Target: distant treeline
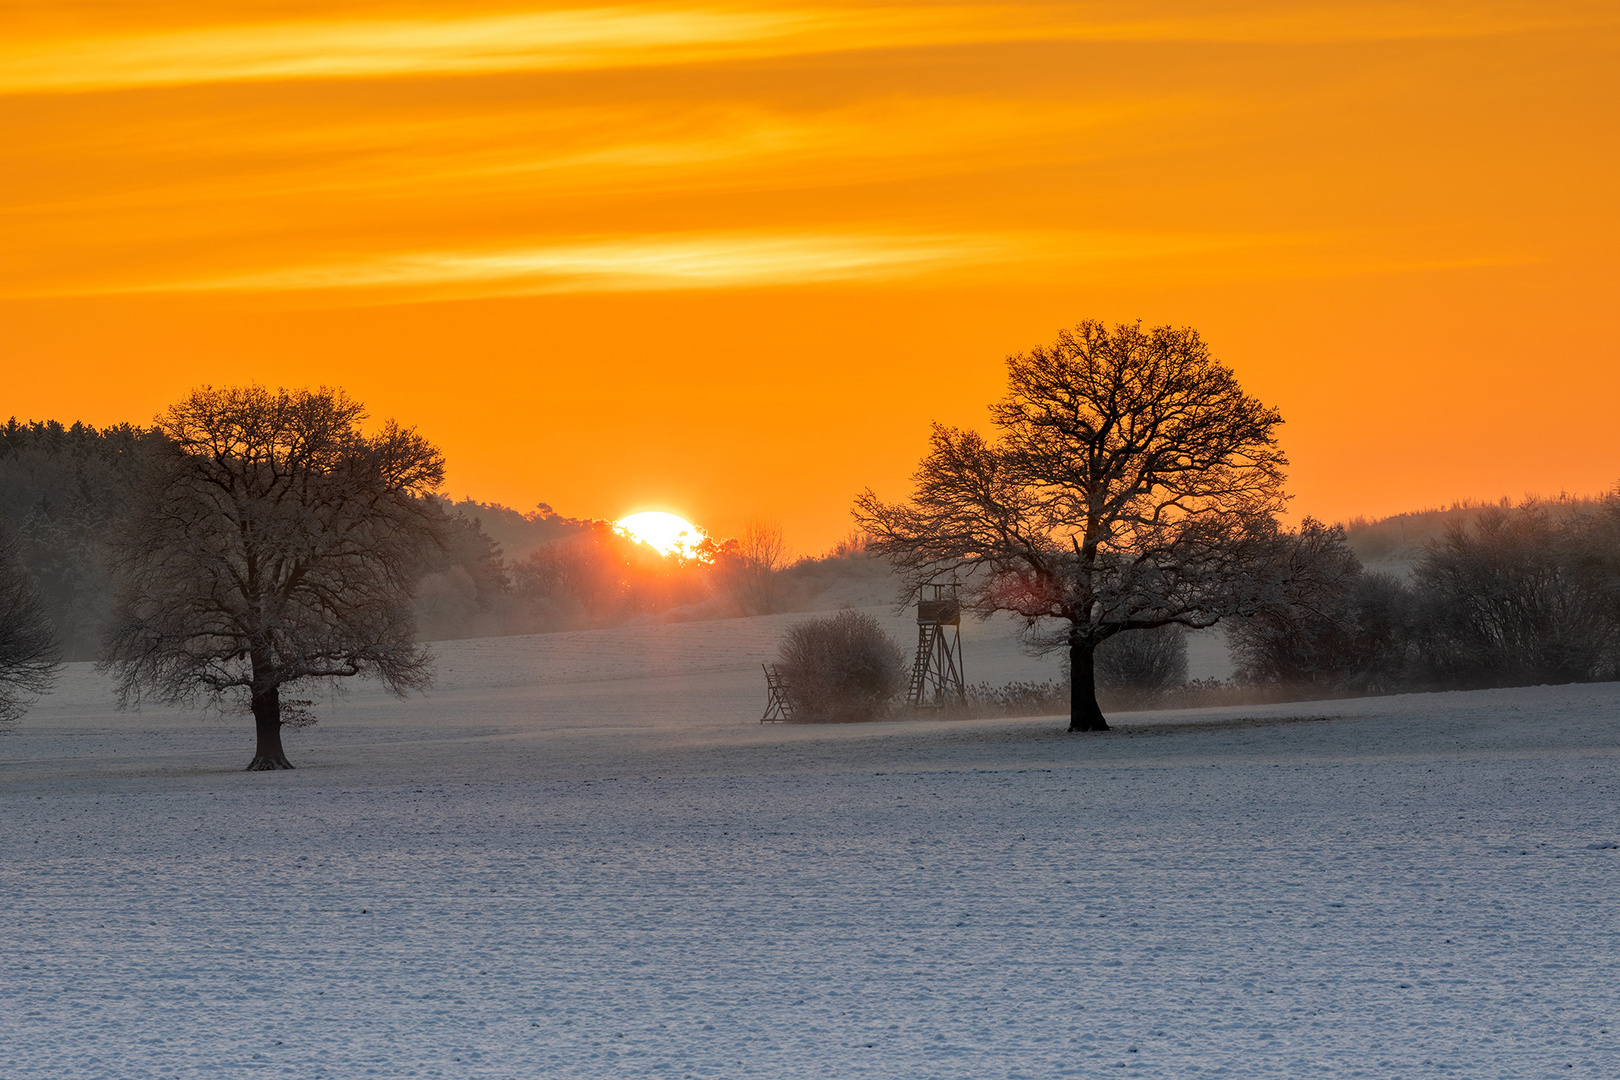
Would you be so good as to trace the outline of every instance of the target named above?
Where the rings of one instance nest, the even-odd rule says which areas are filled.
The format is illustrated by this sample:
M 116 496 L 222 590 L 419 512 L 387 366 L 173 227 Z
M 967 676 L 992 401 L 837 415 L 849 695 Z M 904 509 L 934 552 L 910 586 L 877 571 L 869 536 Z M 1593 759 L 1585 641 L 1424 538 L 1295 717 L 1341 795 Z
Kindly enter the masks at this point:
M 1308 696 L 1563 683 L 1620 679 L 1620 494 L 1601 499 L 1479 507 L 1446 523 L 1402 576 L 1367 570 L 1349 545 L 1345 528 L 1308 521 L 1293 538 L 1287 555 L 1296 589 L 1293 603 L 1263 616 L 1235 623 L 1228 629 L 1240 682 Z
M 1369 567 L 1407 570 L 1423 556 L 1431 545 L 1443 541 L 1449 529 L 1460 525 L 1467 527 L 1484 514 L 1513 509 L 1513 500 L 1505 498 L 1495 501 L 1467 499 L 1454 502 L 1449 506 L 1402 513 L 1379 519 L 1353 518 L 1345 523 L 1346 539 L 1352 551 Z M 1561 493 L 1554 497 L 1527 497 L 1522 505 L 1535 505 L 1555 516 L 1593 512 L 1604 501 L 1604 497 L 1584 497 Z
M 419 568 L 417 611 L 420 635 L 427 640 L 566 630 L 613 625 L 639 616 L 706 618 L 804 609 L 833 580 L 853 574 L 883 574 L 853 543 L 821 558 L 786 563 L 779 530 L 754 525 L 739 538 L 713 543 L 706 560 L 667 558 L 618 534 L 608 522 L 566 517 L 543 504 L 526 514 L 494 503 L 440 501 L 443 543 Z M 96 659 L 115 587 L 105 553 L 141 479 L 143 454 L 165 437 L 155 430 L 126 425 L 105 428 L 12 420 L 0 428 L 0 529 L 12 535 L 26 570 L 41 585 L 65 660 Z
M 445 505 L 453 520 L 455 542 L 424 570 L 417 601 L 419 629 L 426 640 L 574 630 L 616 625 L 640 617 L 693 620 L 808 610 L 827 589 L 853 578 L 888 578 L 887 567 L 866 555 L 858 541 L 846 542 L 820 558 L 785 559 L 780 531 L 758 526 L 745 529 L 742 536 L 705 544 L 698 559 L 667 557 L 619 533 L 610 522 L 563 518 L 545 506 L 525 515 L 501 506 L 465 501 Z
M 1098 654 L 1098 680 L 1115 707 L 1217 703 L 1236 696 L 1302 697 L 1620 679 L 1620 497 L 1619 493 L 1598 499 L 1471 505 L 1343 527 L 1308 521 L 1285 544 L 1291 600 L 1263 616 L 1226 624 L 1237 670 L 1233 683 L 1186 683 L 1185 643 L 1179 630 L 1123 633 Z M 525 514 L 493 503 L 439 501 L 444 541 L 419 567 L 417 610 L 420 634 L 428 640 L 593 628 L 637 618 L 695 619 L 806 610 L 830 589 L 866 581 L 865 604 L 891 597 L 887 567 L 866 555 L 856 537 L 821 558 L 786 560 L 780 530 L 758 524 L 709 547 L 706 560 L 666 558 L 616 532 L 608 522 L 565 517 L 543 504 Z M 28 573 L 41 585 L 66 660 L 94 659 L 114 589 L 105 553 L 142 475 L 142 455 L 164 437 L 151 429 L 11 421 L 0 428 L 0 529 L 10 533 Z M 1034 699 L 1061 694 L 1058 683 L 1007 691 L 982 688 L 986 708 L 1034 707 Z

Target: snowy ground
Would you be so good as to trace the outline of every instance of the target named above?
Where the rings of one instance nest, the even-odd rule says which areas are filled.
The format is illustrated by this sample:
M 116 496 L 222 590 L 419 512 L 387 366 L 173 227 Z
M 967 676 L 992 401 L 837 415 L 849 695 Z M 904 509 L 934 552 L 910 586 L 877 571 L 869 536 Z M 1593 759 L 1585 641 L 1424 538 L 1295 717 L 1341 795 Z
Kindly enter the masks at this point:
M 1617 1077 L 1620 1065 L 1620 684 L 1120 716 L 1116 734 L 1068 737 L 1057 719 L 761 727 L 762 660 L 788 617 L 442 644 L 438 691 L 404 703 L 362 689 L 287 742 L 298 772 L 244 775 L 251 725 L 166 711 L 116 715 L 95 672 L 79 665 L 0 747 L 0 1074 L 9 1078 L 283 1076 L 670 1077 L 1354 1076 Z M 969 628 L 970 679 L 1048 677 L 991 628 Z

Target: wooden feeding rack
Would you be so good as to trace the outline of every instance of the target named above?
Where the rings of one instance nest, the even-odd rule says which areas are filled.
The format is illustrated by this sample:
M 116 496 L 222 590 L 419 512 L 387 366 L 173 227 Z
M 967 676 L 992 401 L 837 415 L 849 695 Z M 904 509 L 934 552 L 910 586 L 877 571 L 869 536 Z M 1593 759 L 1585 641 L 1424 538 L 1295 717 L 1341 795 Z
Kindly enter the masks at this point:
M 783 677 L 773 665 L 762 664 L 766 677 L 769 697 L 765 711 L 760 722 L 789 722 L 793 719 L 791 703 L 786 695 L 786 685 Z

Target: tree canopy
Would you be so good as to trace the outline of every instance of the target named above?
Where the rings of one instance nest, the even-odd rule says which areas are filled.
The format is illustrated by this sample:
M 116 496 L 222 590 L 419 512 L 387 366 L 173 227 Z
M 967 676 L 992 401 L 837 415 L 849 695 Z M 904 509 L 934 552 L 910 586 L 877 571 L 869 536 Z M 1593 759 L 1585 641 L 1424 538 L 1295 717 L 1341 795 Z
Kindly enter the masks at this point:
M 1068 648 L 1072 674 L 1071 730 L 1107 730 L 1095 697 L 1093 659 L 1097 645 L 1118 633 L 1172 625 L 1199 628 L 1264 607 L 1276 586 L 1266 571 L 1281 508 L 1284 458 L 1275 438 L 1281 415 L 1244 393 L 1231 369 L 1217 361 L 1194 329 L 1085 322 L 1060 334 L 1053 345 L 1008 358 L 1008 393 L 990 410 L 1000 437 L 991 442 L 976 432 L 936 425 L 909 502 L 885 503 L 869 490 L 857 499 L 856 521 L 872 535 L 872 549 L 892 559 L 912 596 L 929 584 L 960 581 L 967 606 L 983 615 L 1002 610 L 1020 616 L 1036 649 Z

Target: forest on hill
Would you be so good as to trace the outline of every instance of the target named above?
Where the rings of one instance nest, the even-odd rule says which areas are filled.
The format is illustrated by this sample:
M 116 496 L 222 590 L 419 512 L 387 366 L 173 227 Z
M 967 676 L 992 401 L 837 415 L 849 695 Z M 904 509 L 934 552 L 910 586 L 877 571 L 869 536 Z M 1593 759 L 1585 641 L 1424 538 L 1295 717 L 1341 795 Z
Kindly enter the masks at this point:
M 1451 505 L 1401 513 L 1382 518 L 1355 517 L 1344 523 L 1347 542 L 1354 553 L 1368 567 L 1408 573 L 1432 546 L 1443 541 L 1450 530 L 1472 528 L 1482 517 L 1501 511 L 1512 511 L 1517 506 L 1534 505 L 1555 518 L 1568 519 L 1599 512 L 1609 496 L 1583 497 L 1563 492 L 1553 497 L 1527 496 L 1517 504 L 1505 497 L 1495 502 L 1469 499 L 1455 501 Z
M 440 499 L 443 542 L 416 567 L 417 625 L 425 641 L 603 627 L 646 615 L 698 619 L 805 609 L 826 589 L 887 582 L 886 570 L 864 555 L 858 542 L 846 543 L 821 557 L 788 561 L 779 532 L 766 525 L 752 526 L 740 538 L 718 541 L 706 559 L 669 558 L 626 537 L 604 521 L 568 517 L 543 504 L 525 513 L 498 504 Z M 116 588 L 107 549 L 141 479 L 141 451 L 162 435 L 127 424 L 100 429 L 82 423 L 20 422 L 14 418 L 0 428 L 0 528 L 15 546 L 24 568 L 41 589 L 65 660 L 95 660 L 99 655 L 102 631 Z

